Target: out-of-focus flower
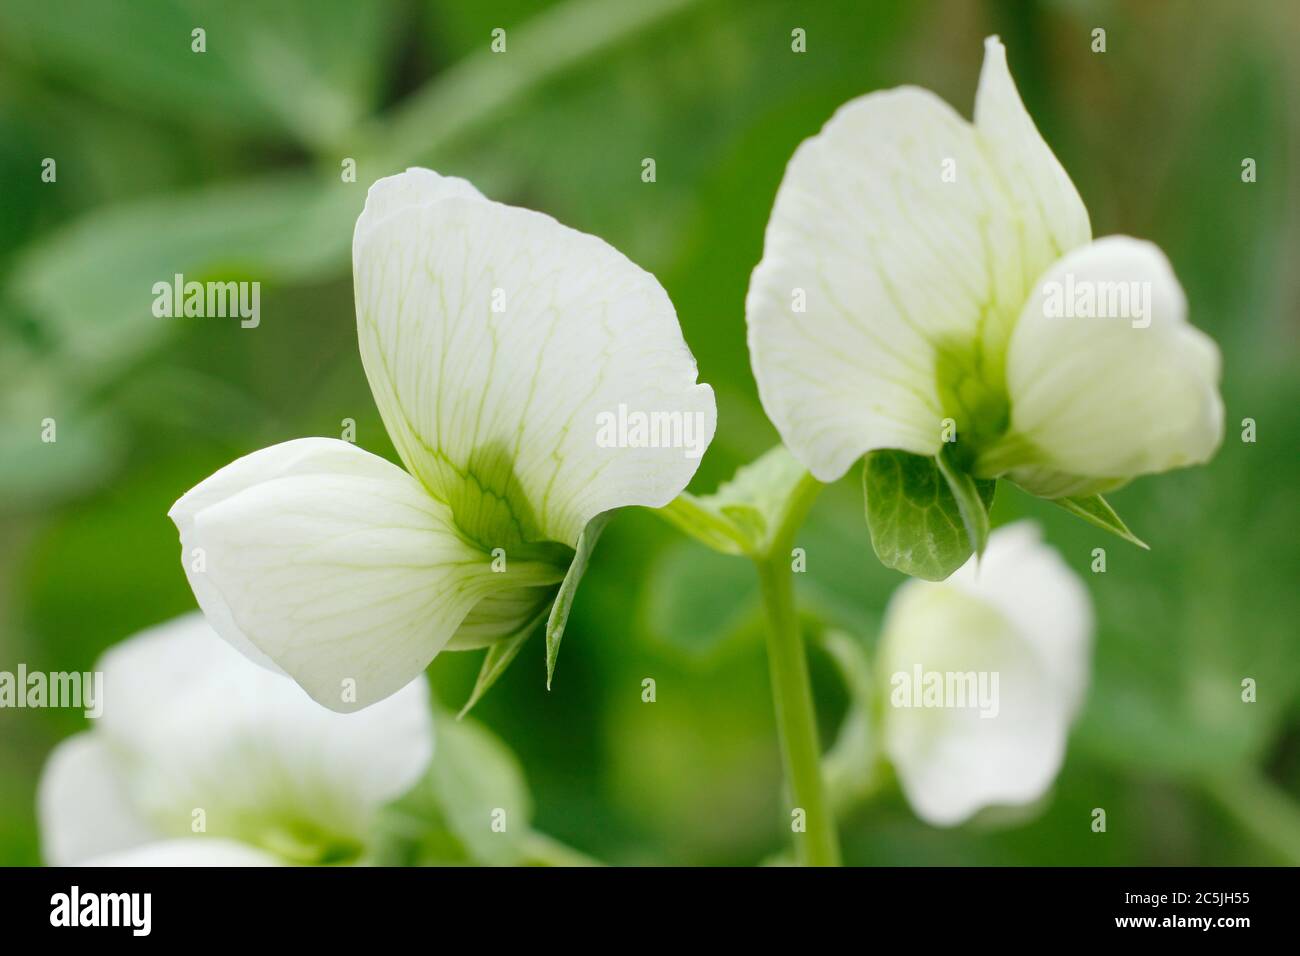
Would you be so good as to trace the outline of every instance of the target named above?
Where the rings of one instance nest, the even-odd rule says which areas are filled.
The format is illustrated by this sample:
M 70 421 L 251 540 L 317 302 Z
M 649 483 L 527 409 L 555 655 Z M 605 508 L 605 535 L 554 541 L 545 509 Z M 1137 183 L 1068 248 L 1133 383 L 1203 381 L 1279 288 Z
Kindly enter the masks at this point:
M 543 214 L 487 200 L 466 181 L 413 169 L 373 184 L 354 233 L 353 262 L 360 356 L 385 425 L 406 470 L 341 440 L 312 438 L 286 442 L 236 460 L 185 494 L 169 512 L 181 532 L 183 564 L 200 605 L 219 634 L 246 653 L 291 675 L 319 702 L 339 712 L 362 708 L 406 686 L 441 650 L 489 647 L 528 630 L 554 606 L 567 614 L 567 599 L 556 602 L 562 580 L 584 567 L 598 516 L 625 505 L 664 506 L 687 485 L 714 433 L 716 413 L 712 388 L 696 382 L 696 367 L 668 297 L 656 280 L 599 238 L 574 231 Z M 548 624 L 548 664 L 554 659 Z
M 48 759 L 39 788 L 38 811 L 45 860 L 52 865 L 224 865 L 345 863 L 364 860 L 377 810 L 413 785 L 428 765 L 435 746 L 429 696 L 423 676 L 363 714 L 340 715 L 318 707 L 290 678 L 253 663 L 219 639 L 196 612 L 144 632 L 109 650 L 96 667 L 104 674 L 104 712 L 92 729 L 63 741 Z
M 1205 462 L 1220 445 L 1223 427 L 1219 352 L 1212 340 L 1187 323 L 1185 296 L 1165 256 L 1152 244 L 1117 235 L 1093 241 L 1087 211 L 1069 178 L 1040 135 L 1016 91 L 1001 42 L 988 39 L 972 124 L 927 90 L 908 86 L 853 99 L 795 152 L 780 186 L 746 304 L 752 364 L 765 409 L 793 454 L 821 481 L 837 480 L 863 453 L 884 448 L 932 457 L 953 441 L 961 467 L 976 478 L 1008 477 L 1034 494 L 1050 498 L 1095 495 L 1144 474 Z
M 1037 526 L 1025 521 L 996 530 L 981 561 L 973 559 L 941 584 L 912 579 L 899 587 L 888 608 L 875 668 L 881 692 L 881 742 L 911 805 L 922 819 L 936 825 L 957 825 L 984 807 L 1017 807 L 1033 803 L 1047 791 L 1062 765 L 1069 729 L 1081 705 L 1088 681 L 1092 625 L 1091 604 L 1085 587 L 1054 550 L 1041 542 Z

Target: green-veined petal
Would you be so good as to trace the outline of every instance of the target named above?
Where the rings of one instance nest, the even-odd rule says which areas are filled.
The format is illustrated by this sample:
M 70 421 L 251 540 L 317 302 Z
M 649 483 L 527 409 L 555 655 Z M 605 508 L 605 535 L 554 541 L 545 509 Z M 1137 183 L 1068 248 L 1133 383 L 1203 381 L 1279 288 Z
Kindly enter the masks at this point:
M 42 772 L 37 795 L 37 812 L 44 861 L 51 866 L 79 865 L 94 857 L 120 852 L 160 839 L 160 831 L 147 822 L 132 805 L 118 761 L 101 737 L 91 732 L 82 732 L 62 741 L 49 756 Z
M 375 184 L 356 228 L 353 259 L 360 348 L 366 372 L 388 430 L 404 462 L 436 498 L 449 504 L 461 529 L 484 550 L 549 539 L 574 548 L 583 529 L 596 514 L 625 505 L 663 506 L 686 486 L 714 432 L 716 414 L 712 389 L 696 382 L 696 364 L 681 335 L 673 306 L 657 281 L 605 242 L 562 225 L 544 214 L 485 200 L 466 183 L 415 169 Z
M 136 812 L 161 834 L 174 837 L 190 836 L 199 809 L 206 836 L 237 840 L 294 862 L 344 862 L 362 855 L 377 810 L 411 786 L 425 770 L 433 754 L 432 711 L 423 674 L 393 695 L 357 714 L 338 714 L 317 705 L 288 677 L 254 664 L 219 638 L 197 612 L 151 629 L 110 649 L 97 666 L 104 673 L 104 714 L 93 731 L 117 761 L 115 767 Z
M 883 701 L 882 739 L 908 800 L 921 818 L 940 827 L 962 823 L 984 807 L 1026 805 L 1038 800 L 1050 786 L 1062 763 L 1068 731 L 1086 685 L 1091 613 L 1084 588 L 1054 552 L 1040 543 L 1032 526 L 1016 525 L 996 530 L 978 567 L 973 560 L 942 584 L 911 580 L 897 591 L 888 608 L 876 668 Z M 926 686 L 940 688 L 933 696 Z
M 985 461 L 1031 492 L 1047 497 L 1084 496 L 1104 491 L 1136 476 L 1206 462 L 1222 440 L 1224 408 L 1219 394 L 1220 356 L 1214 341 L 1186 321 L 1186 297 L 1165 256 L 1154 244 L 1112 235 L 1070 253 L 1043 276 L 1020 316 L 1008 352 L 1007 381 L 1011 404 L 1011 430 L 1000 447 L 991 448 Z
M 543 561 L 509 560 L 505 572 L 493 571 L 493 558 L 464 537 L 448 506 L 430 496 L 420 483 L 395 465 L 339 440 L 316 438 L 285 442 L 237 460 L 193 488 L 169 512 L 181 532 L 183 565 L 200 604 L 217 633 L 242 650 L 250 648 L 298 681 L 317 702 L 340 712 L 356 710 L 392 694 L 418 676 L 483 598 L 516 589 L 559 583 L 565 568 Z

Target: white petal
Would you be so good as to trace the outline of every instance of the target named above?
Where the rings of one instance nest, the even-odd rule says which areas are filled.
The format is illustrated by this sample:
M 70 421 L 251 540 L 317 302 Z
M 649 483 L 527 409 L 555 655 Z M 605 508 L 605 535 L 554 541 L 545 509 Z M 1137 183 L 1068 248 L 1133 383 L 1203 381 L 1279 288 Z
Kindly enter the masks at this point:
M 356 225 L 354 242 L 368 236 L 371 231 L 389 217 L 411 206 L 434 202 L 446 198 L 484 199 L 481 193 L 468 181 L 458 177 L 444 176 L 423 168 L 411 167 L 402 174 L 386 177 L 375 182 L 368 191 L 365 205 Z
M 1005 49 L 997 37 L 989 37 L 985 44 L 985 56 L 975 103 L 975 124 L 1013 198 L 1014 207 L 1027 235 L 1024 263 L 1027 282 L 1034 282 L 1055 259 L 1091 240 L 1091 229 L 1087 211 L 1073 183 L 1042 137 L 1025 108 L 1008 69 Z
M 236 648 L 254 647 L 302 685 L 321 704 L 343 713 L 387 697 L 419 675 L 483 596 L 512 588 L 559 582 L 564 568 L 521 560 L 508 562 L 508 573 L 492 573 L 491 558 L 463 538 L 448 509 L 401 469 L 342 440 L 316 438 L 287 442 L 242 458 L 216 473 L 180 499 L 170 513 L 181 532 L 183 562 L 197 598 L 214 628 Z M 196 569 L 195 554 L 202 556 L 203 570 Z
M 158 842 L 84 861 L 86 866 L 114 867 L 254 867 L 279 865 L 282 861 L 269 854 L 240 842 L 218 838 L 191 837 Z
M 105 682 L 105 710 L 97 728 L 120 759 L 119 767 L 135 803 L 162 834 L 189 835 L 195 810 L 203 810 L 206 835 L 242 840 L 291 859 L 325 847 L 362 847 L 377 808 L 406 791 L 425 770 L 433 753 L 433 729 L 426 683 L 423 675 L 390 697 L 357 714 L 342 715 L 319 707 L 289 678 L 255 665 L 219 639 L 199 614 L 194 614 L 152 629 L 111 649 L 100 663 Z
M 1005 414 L 1001 360 L 1011 328 L 1036 278 L 1062 252 L 1090 239 L 1087 214 L 1072 184 L 1034 127 L 1015 90 L 1000 42 L 988 40 L 973 127 L 931 93 L 910 87 L 872 94 L 845 104 L 818 134 L 799 147 L 786 170 L 767 229 L 763 258 L 753 274 L 746 304 L 751 359 L 765 409 L 794 455 L 822 481 L 835 480 L 867 450 L 888 447 L 930 456 L 940 449 L 945 417 L 957 421 L 959 434 L 976 435 Z
M 1082 705 L 1088 682 L 1093 620 L 1091 601 L 1086 588 L 1055 549 L 1043 543 L 1041 529 L 1033 522 L 1021 521 L 996 529 L 990 536 L 989 546 L 981 558 L 972 558 L 947 580 L 951 584 L 994 605 L 1008 619 L 1041 660 L 1066 704 L 1067 714 L 1071 719 Z
M 817 135 L 801 144 L 786 170 L 766 232 L 763 258 L 753 273 L 746 303 L 751 359 L 764 407 L 792 453 L 822 481 L 836 480 L 864 451 L 891 447 L 926 455 L 940 450 L 943 418 L 963 419 L 964 411 L 938 382 L 995 375 L 978 356 L 999 354 L 1031 281 L 1009 195 L 973 127 L 931 93 L 911 87 L 866 95 L 843 106 Z
M 878 661 L 884 696 L 883 741 L 904 791 L 919 816 L 934 825 L 954 825 L 991 806 L 1025 806 L 1042 797 L 1061 766 L 1068 732 L 1086 679 L 1090 618 L 1086 596 L 1065 566 L 1025 528 L 995 531 L 979 569 L 969 566 L 941 584 L 912 580 L 897 591 L 889 606 Z M 985 675 L 987 690 L 996 674 L 997 695 L 981 703 L 994 706 L 940 707 L 901 706 L 894 680 L 912 685 L 916 666 L 924 673 Z M 1045 595 L 1030 593 L 1041 586 Z
M 547 539 L 574 546 L 585 525 L 600 512 L 624 505 L 663 506 L 686 486 L 713 434 L 716 416 L 712 389 L 696 382 L 696 365 L 683 340 L 672 305 L 656 280 L 601 240 L 568 228 L 542 214 L 489 201 L 426 170 L 414 170 L 374 185 L 354 236 L 353 261 L 360 347 L 366 372 L 388 430 L 405 464 L 433 494 L 450 505 L 463 532 L 485 549 Z M 630 414 L 672 416 L 660 447 L 601 447 L 601 415 L 618 415 L 621 406 Z
M 1214 341 L 1186 322 L 1186 298 L 1165 256 L 1153 244 L 1118 236 L 1101 239 L 1066 256 L 1043 277 L 1019 319 L 1008 352 L 1007 383 L 1011 401 L 1010 451 L 993 449 L 992 460 L 1016 466 L 1009 475 L 1033 492 L 1049 496 L 1088 493 L 1136 476 L 1204 462 L 1216 451 L 1223 434 L 1223 405 L 1219 394 L 1220 356 Z M 1092 290 L 1097 315 L 1061 315 L 1073 302 L 1076 312 L 1087 310 L 1083 290 Z
M 43 855 L 49 866 L 65 866 L 84 863 L 91 857 L 121 851 L 158 838 L 158 831 L 145 822 L 131 802 L 118 769 L 119 762 L 96 733 L 84 732 L 62 741 L 50 755 L 43 769 L 37 796 L 37 809 Z

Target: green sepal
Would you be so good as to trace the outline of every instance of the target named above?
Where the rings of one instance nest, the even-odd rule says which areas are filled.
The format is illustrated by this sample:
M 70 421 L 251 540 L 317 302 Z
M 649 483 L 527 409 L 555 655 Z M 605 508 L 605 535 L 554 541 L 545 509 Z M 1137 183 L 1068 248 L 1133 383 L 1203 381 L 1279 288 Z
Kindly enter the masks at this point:
M 457 715 L 457 720 L 463 719 L 474 706 L 505 672 L 527 640 L 541 624 L 548 614 L 548 609 L 544 609 L 511 635 L 489 646 L 470 696 Z
M 605 512 L 592 519 L 580 535 L 574 556 L 556 595 L 546 625 L 546 651 L 547 689 L 550 689 L 560 644 L 578 586 L 585 572 L 597 540 L 611 517 L 613 512 Z
M 874 550 L 883 564 L 909 575 L 933 581 L 943 580 L 964 564 L 988 535 L 988 510 L 993 500 L 997 480 L 974 479 L 938 459 L 895 450 L 877 450 L 866 455 L 863 475 L 867 522 Z M 960 504 L 953 492 L 954 484 L 963 498 Z M 953 480 L 945 476 L 944 470 L 955 472 Z
M 1132 532 L 1105 499 L 1100 494 L 1084 497 L 1070 497 L 1051 499 L 1055 504 L 1095 526 L 1113 534 L 1145 550 L 1150 550 L 1149 546 Z
M 797 498 L 797 491 L 804 482 L 812 480 L 807 471 L 782 445 L 777 445 L 751 463 L 740 467 L 730 481 L 722 483 L 712 495 L 698 496 L 684 493 L 657 513 L 684 532 L 716 551 L 724 554 L 760 557 L 766 554 L 771 544 L 771 537 Z
M 954 464 L 948 445 L 944 450 L 935 457 L 935 462 L 957 505 L 967 537 L 971 543 L 975 554 L 981 556 L 987 544 L 990 527 L 988 511 L 989 503 L 984 502 L 975 478 Z

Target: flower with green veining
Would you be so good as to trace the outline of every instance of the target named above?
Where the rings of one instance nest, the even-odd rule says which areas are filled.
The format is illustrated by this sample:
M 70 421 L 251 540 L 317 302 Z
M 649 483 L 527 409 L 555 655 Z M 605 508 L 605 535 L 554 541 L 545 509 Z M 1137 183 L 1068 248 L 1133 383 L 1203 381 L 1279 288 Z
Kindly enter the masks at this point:
M 1117 531 L 1124 528 L 1098 495 L 1145 474 L 1206 462 L 1218 448 L 1223 430 L 1219 349 L 1188 322 L 1186 298 L 1165 256 L 1151 243 L 1117 235 L 1093 240 L 1088 214 L 1070 179 L 1040 135 L 1015 89 L 1001 42 L 989 38 L 971 124 L 929 91 L 907 86 L 850 101 L 793 155 L 778 192 L 746 303 L 751 360 L 764 408 L 794 455 L 821 481 L 834 481 L 864 455 L 921 456 L 945 474 L 927 490 L 921 469 L 901 499 L 921 508 L 953 491 L 976 548 L 981 534 L 972 516 L 993 490 L 972 484 L 1002 477 Z M 903 547 L 883 549 L 903 571 L 941 577 L 959 565 L 971 548 L 945 549 L 942 540 L 957 522 L 918 520 Z M 872 537 L 892 533 L 893 500 L 878 507 Z M 891 460 L 883 478 L 904 474 L 909 466 Z
M 334 864 L 360 862 L 368 855 L 379 808 L 411 787 L 427 768 L 435 748 L 428 690 L 423 675 L 363 714 L 341 715 L 321 708 L 287 677 L 255 664 L 220 640 L 197 612 L 145 631 L 109 650 L 96 667 L 104 674 L 104 710 L 94 727 L 59 744 L 47 762 L 39 788 L 38 807 L 44 857 L 51 865 L 195 865 Z
M 682 337 L 673 306 L 657 281 L 603 241 L 563 226 L 547 215 L 487 200 L 467 181 L 413 168 L 372 185 L 354 233 L 353 265 L 360 354 L 371 389 L 404 469 L 340 439 L 302 438 L 249 454 L 214 474 L 178 500 L 169 513 L 181 532 L 183 565 L 200 605 L 217 632 L 250 656 L 290 674 L 321 704 L 342 712 L 364 707 L 403 687 L 443 649 L 489 648 L 477 694 L 504 668 L 526 637 L 545 619 L 549 673 L 576 585 L 607 512 L 626 505 L 664 506 L 687 485 L 714 433 L 716 414 L 712 389 L 697 382 L 696 364 Z
M 1062 766 L 1069 730 L 1083 702 L 1089 674 L 1092 610 L 1087 590 L 1054 550 L 1041 542 L 1036 526 L 1022 522 L 995 530 L 977 569 L 974 558 L 942 584 L 912 579 L 896 590 L 887 610 L 875 664 L 881 715 L 881 746 L 897 772 L 902 789 L 920 818 L 937 825 L 955 825 L 984 808 L 1026 806 L 1044 795 Z

